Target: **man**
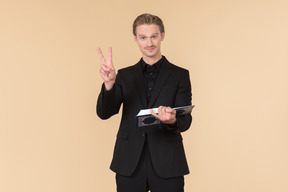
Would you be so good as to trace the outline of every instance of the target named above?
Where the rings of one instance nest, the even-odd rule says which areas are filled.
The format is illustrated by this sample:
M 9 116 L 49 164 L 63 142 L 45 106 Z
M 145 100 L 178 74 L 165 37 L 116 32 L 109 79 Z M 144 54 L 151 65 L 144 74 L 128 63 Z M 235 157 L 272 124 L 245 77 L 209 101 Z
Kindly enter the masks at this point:
M 104 81 L 97 103 L 97 114 L 102 119 L 108 119 L 113 115 L 118 113 L 121 105 L 123 103 L 122 117 L 116 141 L 112 162 L 110 167 L 116 174 L 117 192 L 146 192 L 150 190 L 153 192 L 180 192 L 184 191 L 184 175 L 189 173 L 188 167 L 183 146 L 181 132 L 186 131 L 190 126 L 192 119 L 191 114 L 176 116 L 176 111 L 172 108 L 177 107 L 191 105 L 191 88 L 189 76 L 189 72 L 185 69 L 176 66 L 170 63 L 161 53 L 161 43 L 164 39 L 165 34 L 163 22 L 159 17 L 149 14 L 142 14 L 135 19 L 133 27 L 134 40 L 138 45 L 142 54 L 141 60 L 135 65 L 119 70 L 117 76 L 112 61 L 112 50 L 110 47 L 107 62 L 104 57 L 99 47 L 98 52 L 102 61 L 100 73 Z M 151 110 L 152 115 L 161 121 L 160 125 L 153 125 L 140 128 L 136 126 L 136 116 L 141 109 L 154 108 L 158 106 L 158 115 Z

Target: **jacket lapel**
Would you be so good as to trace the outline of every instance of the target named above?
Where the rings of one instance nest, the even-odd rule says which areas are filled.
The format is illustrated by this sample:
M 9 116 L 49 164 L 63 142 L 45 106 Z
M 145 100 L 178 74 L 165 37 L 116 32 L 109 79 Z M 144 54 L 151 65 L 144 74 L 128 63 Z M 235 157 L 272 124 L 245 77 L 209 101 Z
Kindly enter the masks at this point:
M 134 64 L 133 71 L 132 75 L 136 86 L 138 91 L 138 93 L 142 101 L 144 107 L 147 108 L 147 100 L 145 90 L 145 86 L 143 74 L 143 70 L 141 65 L 141 61 L 139 62 L 135 65 Z
M 149 103 L 148 108 L 151 108 L 155 102 L 157 98 L 169 76 L 171 71 L 171 66 L 169 62 L 168 62 L 165 57 L 161 67 L 156 83 L 154 87 L 154 90 Z M 145 91 L 144 94 L 145 96 Z

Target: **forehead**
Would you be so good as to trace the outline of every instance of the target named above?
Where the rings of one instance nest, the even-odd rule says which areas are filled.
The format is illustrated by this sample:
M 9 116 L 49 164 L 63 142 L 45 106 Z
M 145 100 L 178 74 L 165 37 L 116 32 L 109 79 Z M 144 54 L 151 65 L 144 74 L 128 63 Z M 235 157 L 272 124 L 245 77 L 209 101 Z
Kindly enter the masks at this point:
M 147 35 L 147 36 L 155 34 L 159 34 L 161 33 L 160 30 L 159 26 L 155 24 L 143 24 L 136 27 L 136 34 L 139 35 Z

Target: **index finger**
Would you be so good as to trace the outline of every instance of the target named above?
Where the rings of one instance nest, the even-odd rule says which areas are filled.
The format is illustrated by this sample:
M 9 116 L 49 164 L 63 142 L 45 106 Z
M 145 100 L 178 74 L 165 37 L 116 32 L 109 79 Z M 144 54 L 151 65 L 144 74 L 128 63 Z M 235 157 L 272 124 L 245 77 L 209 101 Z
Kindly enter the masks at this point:
M 111 64 L 112 62 L 112 47 L 109 47 L 108 54 L 108 60 Z
M 105 58 L 104 57 L 100 48 L 97 48 L 97 50 L 101 60 L 102 60 L 102 63 L 105 64 L 106 62 Z
M 152 116 L 156 117 L 158 120 L 159 117 L 153 110 L 152 108 L 150 111 Z

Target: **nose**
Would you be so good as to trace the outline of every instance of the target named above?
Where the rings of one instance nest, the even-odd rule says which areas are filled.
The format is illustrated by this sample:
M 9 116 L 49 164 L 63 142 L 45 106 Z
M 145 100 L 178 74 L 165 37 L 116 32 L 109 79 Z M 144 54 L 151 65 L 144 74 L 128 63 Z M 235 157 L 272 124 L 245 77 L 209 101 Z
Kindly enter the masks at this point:
M 152 39 L 150 38 L 148 38 L 148 42 L 147 42 L 149 47 L 150 46 L 154 43 L 152 43 Z

